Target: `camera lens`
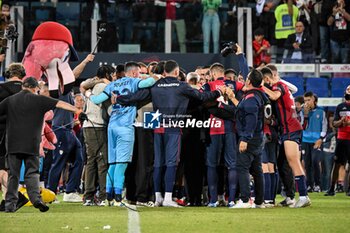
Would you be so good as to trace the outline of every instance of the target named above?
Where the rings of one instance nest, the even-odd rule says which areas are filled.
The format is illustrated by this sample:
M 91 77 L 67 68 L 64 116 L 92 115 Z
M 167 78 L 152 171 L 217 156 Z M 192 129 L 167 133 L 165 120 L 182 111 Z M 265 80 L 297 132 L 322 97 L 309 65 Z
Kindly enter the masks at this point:
M 221 51 L 221 55 L 224 57 L 228 56 L 229 54 L 237 51 L 237 47 L 234 42 L 230 41 L 232 42 L 226 43 L 225 42 L 224 47 Z

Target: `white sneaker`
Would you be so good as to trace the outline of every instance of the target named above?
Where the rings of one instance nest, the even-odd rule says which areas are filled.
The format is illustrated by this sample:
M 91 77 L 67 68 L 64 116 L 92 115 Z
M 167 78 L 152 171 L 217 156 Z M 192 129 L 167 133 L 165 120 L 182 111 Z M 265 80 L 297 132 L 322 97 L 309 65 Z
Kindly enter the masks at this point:
M 232 208 L 236 205 L 234 201 L 232 201 L 228 203 L 227 207 Z
M 70 194 L 64 193 L 63 200 L 65 202 L 75 202 L 73 203 L 83 202 L 83 201 L 79 194 L 77 193 L 68 193 Z
M 106 206 L 108 204 L 104 201 L 100 201 L 98 204 L 98 206 Z
M 105 201 L 105 206 L 114 206 L 114 204 L 115 200 L 113 199 L 109 201 L 107 198 Z
M 209 202 L 207 206 L 207 207 L 214 208 L 218 207 L 219 203 L 218 201 L 217 201 L 213 203 Z
M 159 200 L 157 200 L 155 201 L 154 206 L 155 207 L 159 207 L 163 206 L 164 199 L 163 198 Z
M 288 197 L 287 198 L 278 204 L 278 206 L 286 207 L 290 206 L 294 206 L 295 204 L 295 199 L 290 199 L 292 198 Z
M 124 203 L 115 201 L 113 204 L 114 207 L 124 207 Z
M 266 208 L 265 204 L 263 203 L 259 205 L 258 205 L 254 203 L 251 208 L 256 208 L 261 209 Z
M 136 204 L 138 206 L 150 207 L 154 207 L 156 205 L 151 201 L 145 202 L 141 202 L 137 201 Z
M 85 203 L 84 201 L 83 206 L 93 206 L 93 202 L 90 200 L 85 200 Z
M 163 201 L 162 205 L 165 207 L 174 207 L 178 208 L 183 207 L 177 204 L 179 203 L 172 201 Z
M 252 205 L 248 202 L 245 203 L 241 200 L 240 200 L 236 203 L 237 204 L 232 207 L 228 207 L 231 208 L 252 208 Z
M 273 208 L 275 206 L 273 202 L 271 201 L 265 201 L 264 204 L 265 207 L 268 208 Z
M 303 196 L 305 197 L 300 197 L 298 201 L 292 206 L 289 207 L 293 208 L 299 208 L 306 207 L 311 205 L 311 201 L 308 196 Z
M 313 192 L 319 192 L 317 193 L 321 192 L 321 190 L 320 186 L 316 186 L 313 188 Z

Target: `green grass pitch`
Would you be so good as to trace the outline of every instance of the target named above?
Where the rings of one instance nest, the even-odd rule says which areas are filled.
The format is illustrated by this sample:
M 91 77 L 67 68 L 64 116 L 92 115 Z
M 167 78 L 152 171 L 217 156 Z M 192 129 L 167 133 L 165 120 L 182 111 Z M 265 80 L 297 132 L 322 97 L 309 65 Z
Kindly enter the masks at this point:
M 208 232 L 291 232 L 295 233 L 304 232 L 350 232 L 350 198 L 341 193 L 333 197 L 324 197 L 322 193 L 311 193 L 312 207 L 296 209 L 276 207 L 271 209 L 229 209 L 224 207 L 214 208 L 203 207 L 167 208 L 154 208 L 138 207 L 141 232 L 146 233 L 160 232 L 164 233 L 191 232 L 203 233 Z M 119 207 L 85 207 L 80 204 L 64 203 L 51 204 L 49 212 L 41 213 L 32 207 L 24 207 L 15 213 L 0 213 L 0 232 L 6 233 L 19 232 L 37 233 L 42 232 L 48 233 L 55 232 L 131 232 L 128 228 L 128 209 Z M 109 224 L 110 229 L 102 229 Z M 278 201 L 283 200 L 279 197 Z

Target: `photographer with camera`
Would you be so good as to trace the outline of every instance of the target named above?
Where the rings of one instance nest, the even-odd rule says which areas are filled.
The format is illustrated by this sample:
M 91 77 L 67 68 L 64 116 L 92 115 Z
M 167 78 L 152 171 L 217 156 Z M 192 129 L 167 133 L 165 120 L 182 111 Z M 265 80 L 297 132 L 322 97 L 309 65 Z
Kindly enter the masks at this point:
M 6 54 L 6 51 L 9 47 L 9 41 L 13 42 L 18 36 L 18 32 L 16 31 L 16 27 L 13 23 L 10 16 L 10 5 L 6 3 L 5 3 L 1 6 L 0 19 L 0 64 L 4 62 Z
M 243 53 L 242 49 L 238 44 L 231 41 L 232 42 L 226 43 L 223 46 L 225 47 L 221 50 L 221 54 L 223 57 L 227 57 L 229 54 L 233 53 L 237 56 L 240 72 L 239 70 L 239 75 L 241 75 L 245 81 L 249 71 L 249 68 L 245 57 Z
M 5 33 L 6 28 L 7 30 L 8 25 L 13 24 L 12 20 L 11 22 L 10 11 L 10 5 L 6 3 L 5 3 L 1 5 L 0 22 L 0 37 L 4 37 Z

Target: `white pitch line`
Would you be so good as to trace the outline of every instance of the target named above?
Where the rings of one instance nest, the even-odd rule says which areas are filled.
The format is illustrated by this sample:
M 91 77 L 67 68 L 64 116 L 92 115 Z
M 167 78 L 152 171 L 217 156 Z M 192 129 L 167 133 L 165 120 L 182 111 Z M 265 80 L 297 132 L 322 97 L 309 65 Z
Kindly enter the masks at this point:
M 139 216 L 138 212 L 128 209 L 128 233 L 141 233 L 140 223 Z M 136 210 L 136 205 L 135 208 Z

